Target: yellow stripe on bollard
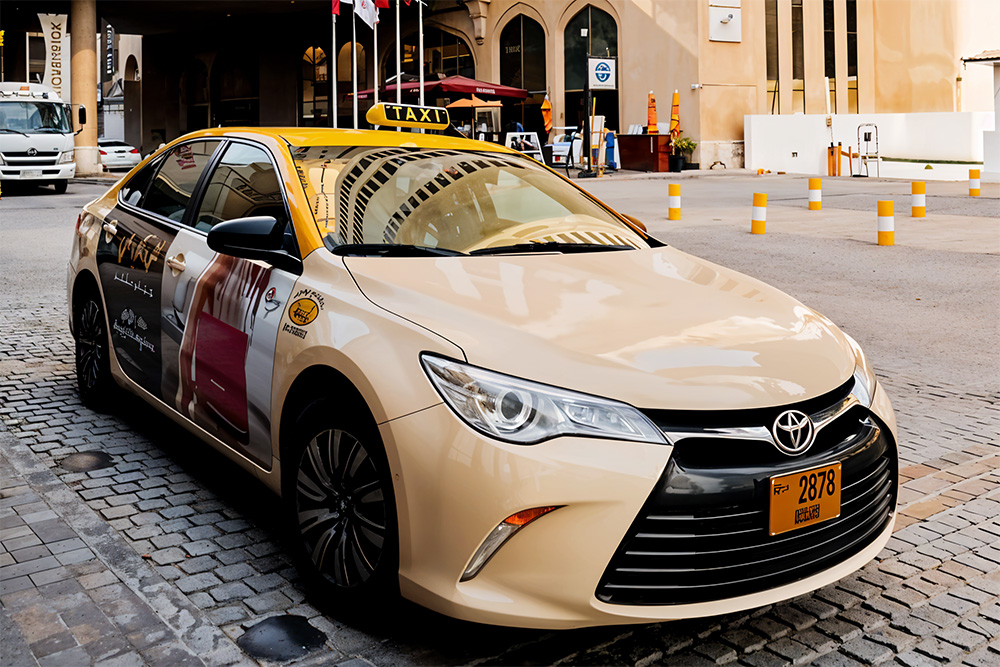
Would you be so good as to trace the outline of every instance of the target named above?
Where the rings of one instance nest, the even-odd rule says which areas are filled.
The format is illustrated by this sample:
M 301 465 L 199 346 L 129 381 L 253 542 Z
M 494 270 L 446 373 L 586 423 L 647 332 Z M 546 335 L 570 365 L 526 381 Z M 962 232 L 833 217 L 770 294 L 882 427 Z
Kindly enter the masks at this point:
M 890 246 L 894 245 L 894 201 L 877 201 L 877 244 L 881 246 Z
M 911 182 L 911 217 L 920 218 L 926 217 L 926 182 Z
M 751 233 L 763 235 L 766 231 L 766 209 L 767 197 L 766 193 L 754 193 L 752 201 L 751 226 Z
M 978 169 L 969 169 L 969 196 L 979 197 L 981 193 L 981 171 Z
M 681 199 L 680 194 L 681 188 L 680 184 L 668 184 L 668 220 L 681 220 Z
M 821 178 L 808 178 L 808 210 L 822 210 Z

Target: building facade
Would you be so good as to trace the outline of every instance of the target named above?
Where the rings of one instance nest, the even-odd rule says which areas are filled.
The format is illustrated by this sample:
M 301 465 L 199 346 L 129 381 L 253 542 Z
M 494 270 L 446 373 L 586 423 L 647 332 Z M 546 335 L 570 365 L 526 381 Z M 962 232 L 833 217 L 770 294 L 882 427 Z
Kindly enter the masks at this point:
M 542 132 L 540 105 L 548 94 L 556 127 L 579 125 L 584 113 L 584 85 L 587 55 L 617 60 L 617 89 L 594 92 L 595 106 L 610 128 L 622 132 L 646 122 L 648 92 L 655 93 L 665 120 L 673 90 L 679 91 L 681 129 L 700 145 L 693 159 L 706 166 L 716 161 L 740 167 L 745 114 L 831 114 L 992 110 L 993 94 L 988 68 L 963 68 L 962 56 L 992 48 L 1000 15 L 998 0 L 487 0 L 430 0 L 424 8 L 424 68 L 427 78 L 454 74 L 527 89 L 525 101 L 505 101 L 500 124 Z M 193 2 L 185 0 L 145 0 L 140 7 L 126 0 L 6 1 L 0 21 L 9 23 L 4 76 L 18 80 L 29 59 L 10 56 L 12 45 L 36 12 L 63 10 L 78 1 L 96 5 L 97 16 L 120 32 L 142 35 L 142 77 L 123 94 L 123 103 L 140 119 L 126 122 L 126 138 L 147 150 L 188 131 L 216 125 L 331 125 L 334 112 L 340 127 L 352 125 L 350 5 L 343 4 L 334 42 L 329 0 L 280 0 Z M 382 11 L 377 50 L 370 27 L 356 21 L 359 89 L 396 74 L 395 9 Z M 416 75 L 419 61 L 417 3 L 400 5 L 402 70 Z M 333 80 L 337 81 L 337 99 L 331 103 Z M 435 98 L 428 103 L 447 103 L 450 98 Z M 361 116 L 371 101 L 362 100 Z

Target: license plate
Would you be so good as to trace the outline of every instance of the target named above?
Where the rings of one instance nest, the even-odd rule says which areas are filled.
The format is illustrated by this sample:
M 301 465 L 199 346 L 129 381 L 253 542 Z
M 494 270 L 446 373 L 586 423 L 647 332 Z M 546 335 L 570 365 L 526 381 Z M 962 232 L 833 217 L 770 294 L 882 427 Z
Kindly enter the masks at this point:
M 25 179 L 38 178 L 42 178 L 42 170 L 21 170 L 21 178 Z
M 770 478 L 769 531 L 771 536 L 819 523 L 840 516 L 841 508 L 842 463 L 838 463 L 827 466 Z

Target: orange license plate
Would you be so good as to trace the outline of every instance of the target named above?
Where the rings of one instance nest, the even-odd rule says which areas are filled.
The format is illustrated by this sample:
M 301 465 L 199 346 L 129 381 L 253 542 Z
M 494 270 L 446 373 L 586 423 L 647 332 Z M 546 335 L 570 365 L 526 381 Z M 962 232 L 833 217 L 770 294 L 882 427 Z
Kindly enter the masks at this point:
M 770 478 L 769 531 L 771 536 L 819 523 L 840 516 L 841 503 L 842 465 L 838 463 L 832 465 Z

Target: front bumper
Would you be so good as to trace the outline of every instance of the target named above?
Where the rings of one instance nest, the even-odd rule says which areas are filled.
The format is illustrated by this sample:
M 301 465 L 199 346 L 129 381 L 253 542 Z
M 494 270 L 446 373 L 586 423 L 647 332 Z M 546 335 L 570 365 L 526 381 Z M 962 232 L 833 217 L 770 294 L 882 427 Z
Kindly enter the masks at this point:
M 75 177 L 76 163 L 65 163 L 63 164 L 22 166 L 0 165 L 0 180 L 9 181 L 36 182 L 45 182 L 69 179 Z
M 476 622 L 520 627 L 563 628 L 659 621 L 728 613 L 778 602 L 826 586 L 865 565 L 880 551 L 892 533 L 894 511 L 882 529 L 849 555 L 799 579 L 756 592 L 686 604 L 608 604 L 595 595 L 605 570 L 664 474 L 674 449 L 670 446 L 586 438 L 560 438 L 533 446 L 511 445 L 481 436 L 460 422 L 443 403 L 380 425 L 393 472 L 400 532 L 400 588 L 404 597 L 445 614 Z M 458 581 L 473 554 L 493 528 L 511 514 L 530 508 L 553 505 L 563 506 L 525 527 L 500 549 L 476 577 L 466 583 Z M 895 424 L 885 393 L 878 395 L 871 409 L 892 432 Z

